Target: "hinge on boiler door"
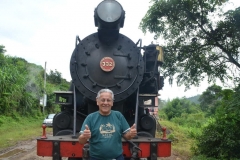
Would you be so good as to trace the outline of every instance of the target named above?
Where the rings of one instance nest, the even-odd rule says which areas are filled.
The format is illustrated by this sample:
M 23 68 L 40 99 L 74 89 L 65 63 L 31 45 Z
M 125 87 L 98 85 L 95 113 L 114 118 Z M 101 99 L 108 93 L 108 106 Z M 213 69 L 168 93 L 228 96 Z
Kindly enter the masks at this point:
M 61 160 L 60 153 L 60 142 L 56 141 L 53 141 L 53 146 L 52 151 L 53 159 L 51 160 Z
M 56 91 L 54 92 L 56 96 L 55 104 L 56 102 L 56 104 L 65 105 L 72 105 L 73 103 L 73 92 L 71 91 Z

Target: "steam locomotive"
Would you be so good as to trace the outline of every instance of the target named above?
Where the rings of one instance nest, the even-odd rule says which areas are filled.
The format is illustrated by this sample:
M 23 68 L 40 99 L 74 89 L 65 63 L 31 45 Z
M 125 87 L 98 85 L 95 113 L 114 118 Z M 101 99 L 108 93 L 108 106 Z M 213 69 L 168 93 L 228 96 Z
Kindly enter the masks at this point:
M 163 78 L 160 74 L 160 68 L 163 63 L 163 51 L 160 46 L 153 44 L 143 47 L 141 39 L 135 43 L 129 38 L 118 31 L 124 26 L 125 12 L 120 3 L 114 0 L 104 0 L 94 9 L 94 18 L 95 26 L 98 27 L 98 31 L 86 37 L 82 40 L 77 36 L 74 50 L 71 57 L 70 64 L 70 70 L 72 81 L 69 91 L 56 91 L 56 103 L 61 105 L 61 112 L 55 115 L 53 122 L 53 136 L 37 138 L 37 154 L 40 156 L 48 156 L 53 157 L 53 160 L 59 160 L 66 156 L 70 160 L 75 160 L 88 159 L 88 145 L 82 145 L 78 143 L 79 132 L 84 120 L 88 114 L 98 110 L 96 103 L 96 97 L 97 93 L 100 89 L 107 88 L 113 91 L 115 99 L 112 109 L 119 111 L 123 114 L 130 126 L 135 123 L 137 128 L 138 136 L 130 141 L 122 140 L 125 159 L 138 159 L 145 158 L 153 160 L 157 160 L 157 157 L 167 157 L 171 155 L 171 141 L 165 138 L 155 138 L 156 126 L 156 120 L 153 116 L 149 114 L 149 107 L 158 107 L 158 91 L 162 89 L 163 85 Z

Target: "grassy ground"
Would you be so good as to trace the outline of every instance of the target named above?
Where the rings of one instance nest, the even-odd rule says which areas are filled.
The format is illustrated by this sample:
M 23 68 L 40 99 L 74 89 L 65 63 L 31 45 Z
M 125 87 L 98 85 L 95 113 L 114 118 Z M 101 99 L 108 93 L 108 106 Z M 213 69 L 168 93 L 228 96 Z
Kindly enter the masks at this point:
M 23 117 L 14 119 L 9 117 L 5 117 L 1 116 L 0 121 L 0 136 L 1 134 L 0 143 L 0 149 L 6 148 L 14 145 L 19 141 L 25 140 L 39 136 L 39 137 L 42 136 L 42 131 L 43 133 L 42 127 L 42 123 L 45 116 L 40 117 L 36 118 L 30 117 Z M 52 129 L 51 128 L 47 128 L 46 132 L 48 133 L 51 132 Z
M 187 157 L 189 160 L 191 156 L 192 157 L 191 147 L 194 142 L 193 139 L 189 138 L 188 133 L 188 131 L 184 128 L 171 122 L 162 120 L 158 122 L 160 122 L 161 126 L 165 126 L 167 128 L 168 132 L 167 136 L 169 140 L 170 138 L 172 142 L 172 150 L 179 155 L 184 156 L 182 157 Z M 161 131 L 158 136 L 161 137 L 162 135 Z

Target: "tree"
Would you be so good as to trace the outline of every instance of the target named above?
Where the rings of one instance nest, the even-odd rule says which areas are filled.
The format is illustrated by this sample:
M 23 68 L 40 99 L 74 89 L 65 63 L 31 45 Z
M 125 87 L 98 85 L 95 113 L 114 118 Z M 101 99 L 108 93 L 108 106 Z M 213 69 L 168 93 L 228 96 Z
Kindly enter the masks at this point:
M 199 97 L 200 105 L 201 110 L 207 113 L 208 116 L 210 116 L 214 115 L 216 111 L 222 104 L 221 104 L 223 100 L 229 97 L 233 94 L 233 90 L 229 89 L 222 89 L 222 87 L 218 86 L 214 84 L 214 85 L 211 86 L 207 88 L 207 90 L 203 92 L 201 96 Z
M 12 116 L 16 113 L 26 116 L 27 115 L 34 115 L 33 113 L 37 111 L 38 107 L 41 88 L 39 81 L 39 74 L 38 70 L 43 70 L 42 67 L 37 69 L 33 65 L 28 63 L 25 59 L 17 57 L 12 57 L 4 54 L 6 51 L 4 46 L 0 45 L 0 114 L 3 115 Z
M 2 45 L 0 45 L 0 66 L 3 66 L 5 62 L 5 59 L 4 56 L 5 58 L 4 54 L 6 51 L 4 48 L 6 47 Z
M 62 78 L 61 73 L 55 69 L 55 72 L 51 70 L 50 71 L 49 75 L 47 75 L 47 78 L 48 82 L 55 84 L 61 84 Z
M 222 87 L 218 86 L 214 84 L 214 85 L 211 86 L 207 88 L 207 90 L 203 92 L 201 96 L 199 98 L 200 103 L 200 107 L 202 111 L 207 112 L 211 115 L 214 114 L 217 106 L 217 103 L 221 101 L 221 97 L 222 97 L 221 93 L 222 91 Z
M 223 82 L 229 78 L 239 80 L 239 76 L 238 72 L 240 68 L 240 63 L 239 55 L 240 45 L 239 41 L 240 33 L 240 7 L 234 10 L 230 10 L 225 13 L 221 10 L 228 0 L 153 0 L 153 4 L 149 9 L 147 13 L 140 23 L 140 29 L 145 33 L 148 31 L 155 34 L 155 38 L 163 38 L 165 42 L 164 50 L 165 54 L 164 72 L 164 76 L 172 78 L 172 77 L 177 76 L 177 84 L 180 85 L 184 84 L 188 88 L 192 85 L 198 86 L 201 81 L 207 76 L 209 82 L 214 81 L 218 78 Z M 234 67 L 236 72 L 232 72 Z M 230 75 L 228 71 L 232 73 Z
M 0 54 L 4 54 L 6 51 L 4 48 L 6 47 L 2 45 L 0 45 Z
M 27 77 L 26 79 L 27 71 L 26 67 L 27 66 L 20 62 L 22 61 L 22 60 L 15 57 L 4 56 L 2 53 L 0 64 L 0 113 L 4 115 L 5 114 L 12 114 L 13 112 L 21 110 L 21 108 L 25 108 L 28 106 L 24 105 L 24 106 L 19 105 L 23 99 L 27 99 L 23 93 L 25 92 L 25 86 L 27 82 Z

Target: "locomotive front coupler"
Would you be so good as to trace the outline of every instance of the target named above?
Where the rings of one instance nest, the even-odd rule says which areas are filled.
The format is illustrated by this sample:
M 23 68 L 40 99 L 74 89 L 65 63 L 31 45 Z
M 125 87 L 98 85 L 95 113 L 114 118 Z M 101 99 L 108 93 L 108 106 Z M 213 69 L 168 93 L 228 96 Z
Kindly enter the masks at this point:
M 128 142 L 132 145 L 130 145 L 130 149 L 131 153 L 132 153 L 131 158 L 130 160 L 137 160 L 138 156 L 138 152 L 141 151 L 142 151 L 138 146 L 138 145 L 130 141 Z

